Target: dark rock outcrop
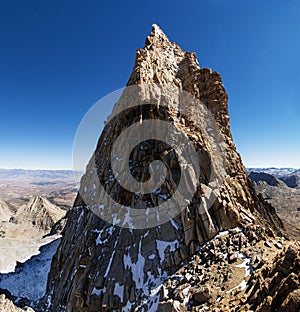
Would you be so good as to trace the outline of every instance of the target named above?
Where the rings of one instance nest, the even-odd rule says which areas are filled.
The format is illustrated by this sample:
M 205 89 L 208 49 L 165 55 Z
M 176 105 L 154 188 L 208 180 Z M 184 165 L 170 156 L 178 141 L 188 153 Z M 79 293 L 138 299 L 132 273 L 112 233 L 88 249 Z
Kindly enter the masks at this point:
M 249 177 L 252 181 L 256 182 L 263 181 L 267 183 L 269 185 L 273 186 L 277 186 L 281 183 L 278 180 L 278 179 L 271 175 L 263 172 L 252 172 L 254 171 L 250 172 Z

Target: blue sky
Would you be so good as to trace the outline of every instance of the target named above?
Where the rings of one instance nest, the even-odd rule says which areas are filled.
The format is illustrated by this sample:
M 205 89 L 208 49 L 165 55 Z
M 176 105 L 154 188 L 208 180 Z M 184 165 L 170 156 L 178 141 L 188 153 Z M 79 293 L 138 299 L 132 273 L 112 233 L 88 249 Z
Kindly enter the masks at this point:
M 85 113 L 98 99 L 115 90 L 124 87 L 133 67 L 136 48 L 142 47 L 153 23 L 158 23 L 171 40 L 177 42 L 184 50 L 196 52 L 201 66 L 211 68 L 221 73 L 229 98 L 232 131 L 238 150 L 247 166 L 287 166 L 300 167 L 299 157 L 300 151 L 300 107 L 299 103 L 300 67 L 300 2 L 296 0 L 272 0 L 150 1 L 38 1 L 4 0 L 0 3 L 0 103 L 1 111 L 0 134 L 0 168 L 38 168 L 53 169 L 72 168 L 72 146 L 77 127 Z

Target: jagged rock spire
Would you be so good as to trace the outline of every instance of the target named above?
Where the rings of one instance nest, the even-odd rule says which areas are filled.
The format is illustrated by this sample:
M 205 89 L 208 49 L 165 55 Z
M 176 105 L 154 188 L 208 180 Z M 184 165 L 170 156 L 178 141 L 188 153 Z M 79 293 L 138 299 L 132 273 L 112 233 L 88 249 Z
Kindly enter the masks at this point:
M 115 179 L 111 179 L 110 170 L 106 160 L 110 157 L 110 149 L 120 134 L 122 128 L 150 117 L 157 118 L 163 115 L 171 121 L 193 141 L 198 150 L 202 150 L 202 174 L 198 181 L 205 184 L 209 179 L 208 169 L 212 143 L 208 142 L 198 128 L 180 115 L 172 105 L 168 106 L 162 114 L 159 107 L 153 107 L 149 110 L 128 110 L 110 123 L 109 128 L 105 128 L 100 138 L 94 155 L 81 182 L 80 191 L 73 208 L 69 213 L 61 244 L 53 261 L 48 281 L 47 292 L 41 305 L 45 311 L 110 311 L 115 310 L 132 311 L 146 306 L 155 312 L 159 301 L 159 293 L 155 291 L 160 287 L 164 278 L 171 272 L 176 271 L 189 256 L 196 252 L 203 243 L 213 237 L 218 231 L 255 222 L 256 209 L 264 210 L 263 205 L 260 200 L 251 195 L 244 166 L 232 140 L 229 122 L 227 96 L 219 74 L 208 69 L 200 68 L 195 53 L 183 52 L 176 44 L 169 41 L 167 37 L 157 25 L 153 25 L 151 33 L 146 40 L 145 47 L 137 50 L 134 68 L 127 86 L 152 84 L 167 85 L 188 92 L 200 101 L 211 112 L 220 128 L 220 137 L 225 151 L 226 174 L 216 199 L 211 206 L 201 210 L 203 189 L 199 187 L 189 207 L 175 218 L 159 226 L 147 229 L 135 229 L 121 228 L 104 221 L 88 209 L 86 202 L 81 195 L 93 197 L 96 192 L 90 182 L 92 172 L 96 172 L 99 179 L 107 179 L 106 191 L 111 192 L 120 200 L 137 202 L 141 199 L 136 195 L 120 192 Z M 149 164 L 142 149 L 133 151 L 132 163 L 136 163 L 138 172 Z M 171 156 L 164 159 L 169 168 L 178 169 L 175 160 Z M 264 220 L 272 227 L 275 222 L 265 210 Z M 148 150 L 153 151 L 161 146 L 153 143 L 148 146 Z M 159 194 L 154 194 L 149 200 L 159 201 Z M 100 196 L 96 201 L 97 206 L 104 206 Z M 208 122 L 199 115 L 197 122 Z M 154 99 L 157 94 L 147 94 Z

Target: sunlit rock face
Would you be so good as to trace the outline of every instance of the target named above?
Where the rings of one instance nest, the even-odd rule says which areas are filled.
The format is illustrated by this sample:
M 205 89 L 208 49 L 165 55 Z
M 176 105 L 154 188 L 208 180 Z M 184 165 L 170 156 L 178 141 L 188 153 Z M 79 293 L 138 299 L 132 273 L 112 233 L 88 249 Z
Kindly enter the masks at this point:
M 253 223 L 258 219 L 276 230 L 275 222 L 279 222 L 274 211 L 266 211 L 263 204 L 253 193 L 252 186 L 248 184 L 246 172 L 231 136 L 228 111 L 228 99 L 220 74 L 199 66 L 195 53 L 181 51 L 180 47 L 169 40 L 158 26 L 153 25 L 151 34 L 147 37 L 144 48 L 137 50 L 135 64 L 126 89 L 114 108 L 112 117 L 108 121 L 99 140 L 94 154 L 81 181 L 80 190 L 72 210 L 68 212 L 67 221 L 61 244 L 53 259 L 48 281 L 47 292 L 39 307 L 44 311 L 129 311 L 156 311 L 159 304 L 162 282 L 171 274 L 179 269 L 198 250 L 203 243 L 211 239 L 220 231 Z M 167 170 L 166 179 L 160 187 L 151 193 L 142 194 L 129 191 L 119 185 L 117 177 L 112 174 L 111 161 L 112 146 L 125 129 L 135 123 L 143 124 L 149 119 L 168 121 L 189 139 L 197 153 L 200 170 L 198 176 L 188 165 L 184 171 L 180 170 L 180 162 L 189 162 L 184 156 L 178 160 L 178 149 L 175 153 L 172 138 L 163 142 L 152 139 L 142 143 L 132 150 L 129 156 L 129 164 L 132 176 L 140 182 L 146 182 L 149 178 L 149 164 L 157 159 L 164 163 Z M 184 209 L 179 209 L 175 217 L 161 224 L 147 224 L 143 218 L 141 227 L 130 226 L 130 221 L 119 221 L 118 216 L 111 211 L 112 222 L 104 221 L 93 207 L 109 210 L 113 209 L 106 198 L 108 193 L 110 198 L 124 206 L 137 209 L 154 206 L 168 201 L 175 192 L 183 175 L 195 192 Z M 207 114 L 213 117 L 218 132 L 219 156 L 214 157 L 215 142 L 205 131 L 209 128 Z M 188 94 L 189 101 L 178 101 L 178 94 Z M 212 175 L 216 177 L 215 184 L 210 185 Z M 126 141 L 122 141 L 124 148 L 126 150 Z M 171 205 L 168 209 L 178 209 Z M 211 193 L 207 197 L 207 189 Z M 99 189 L 100 184 L 104 187 Z

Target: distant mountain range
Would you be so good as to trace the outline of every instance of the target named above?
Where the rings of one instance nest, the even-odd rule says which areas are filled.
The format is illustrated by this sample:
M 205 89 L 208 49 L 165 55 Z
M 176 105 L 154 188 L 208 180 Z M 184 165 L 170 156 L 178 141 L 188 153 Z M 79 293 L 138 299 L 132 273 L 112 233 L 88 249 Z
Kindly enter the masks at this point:
M 290 168 L 248 168 L 247 171 L 251 179 L 256 182 L 263 181 L 270 185 L 276 186 L 280 184 L 280 181 L 283 181 L 288 187 L 293 188 L 300 188 L 300 169 Z
M 18 169 L 0 169 L 0 179 L 3 178 L 22 177 L 33 178 L 41 178 L 45 179 L 47 178 L 52 179 L 56 179 L 63 178 L 61 179 L 73 177 L 75 171 L 71 170 L 38 170 Z
M 293 168 L 248 168 L 248 177 L 254 182 L 257 193 L 259 193 L 274 207 L 284 223 L 287 230 L 291 236 L 299 237 L 300 231 L 299 223 L 300 225 L 300 170 Z
M 0 179 L 3 178 L 19 177 L 21 176 L 34 178 L 50 178 L 48 179 L 68 178 L 73 177 L 75 171 L 71 170 L 47 170 L 15 169 L 0 169 Z M 246 172 L 250 173 L 251 171 L 258 172 L 263 172 L 272 175 L 276 177 L 280 177 L 291 174 L 300 174 L 300 168 L 291 168 L 261 167 L 249 167 Z M 75 172 L 79 174 L 84 172 Z
M 292 168 L 279 168 L 271 167 L 268 167 L 264 168 L 247 168 L 247 172 L 250 173 L 251 171 L 256 172 L 261 172 L 273 175 L 273 176 L 278 177 L 286 176 L 287 175 L 296 173 L 298 170 L 298 174 L 300 174 L 300 169 Z

